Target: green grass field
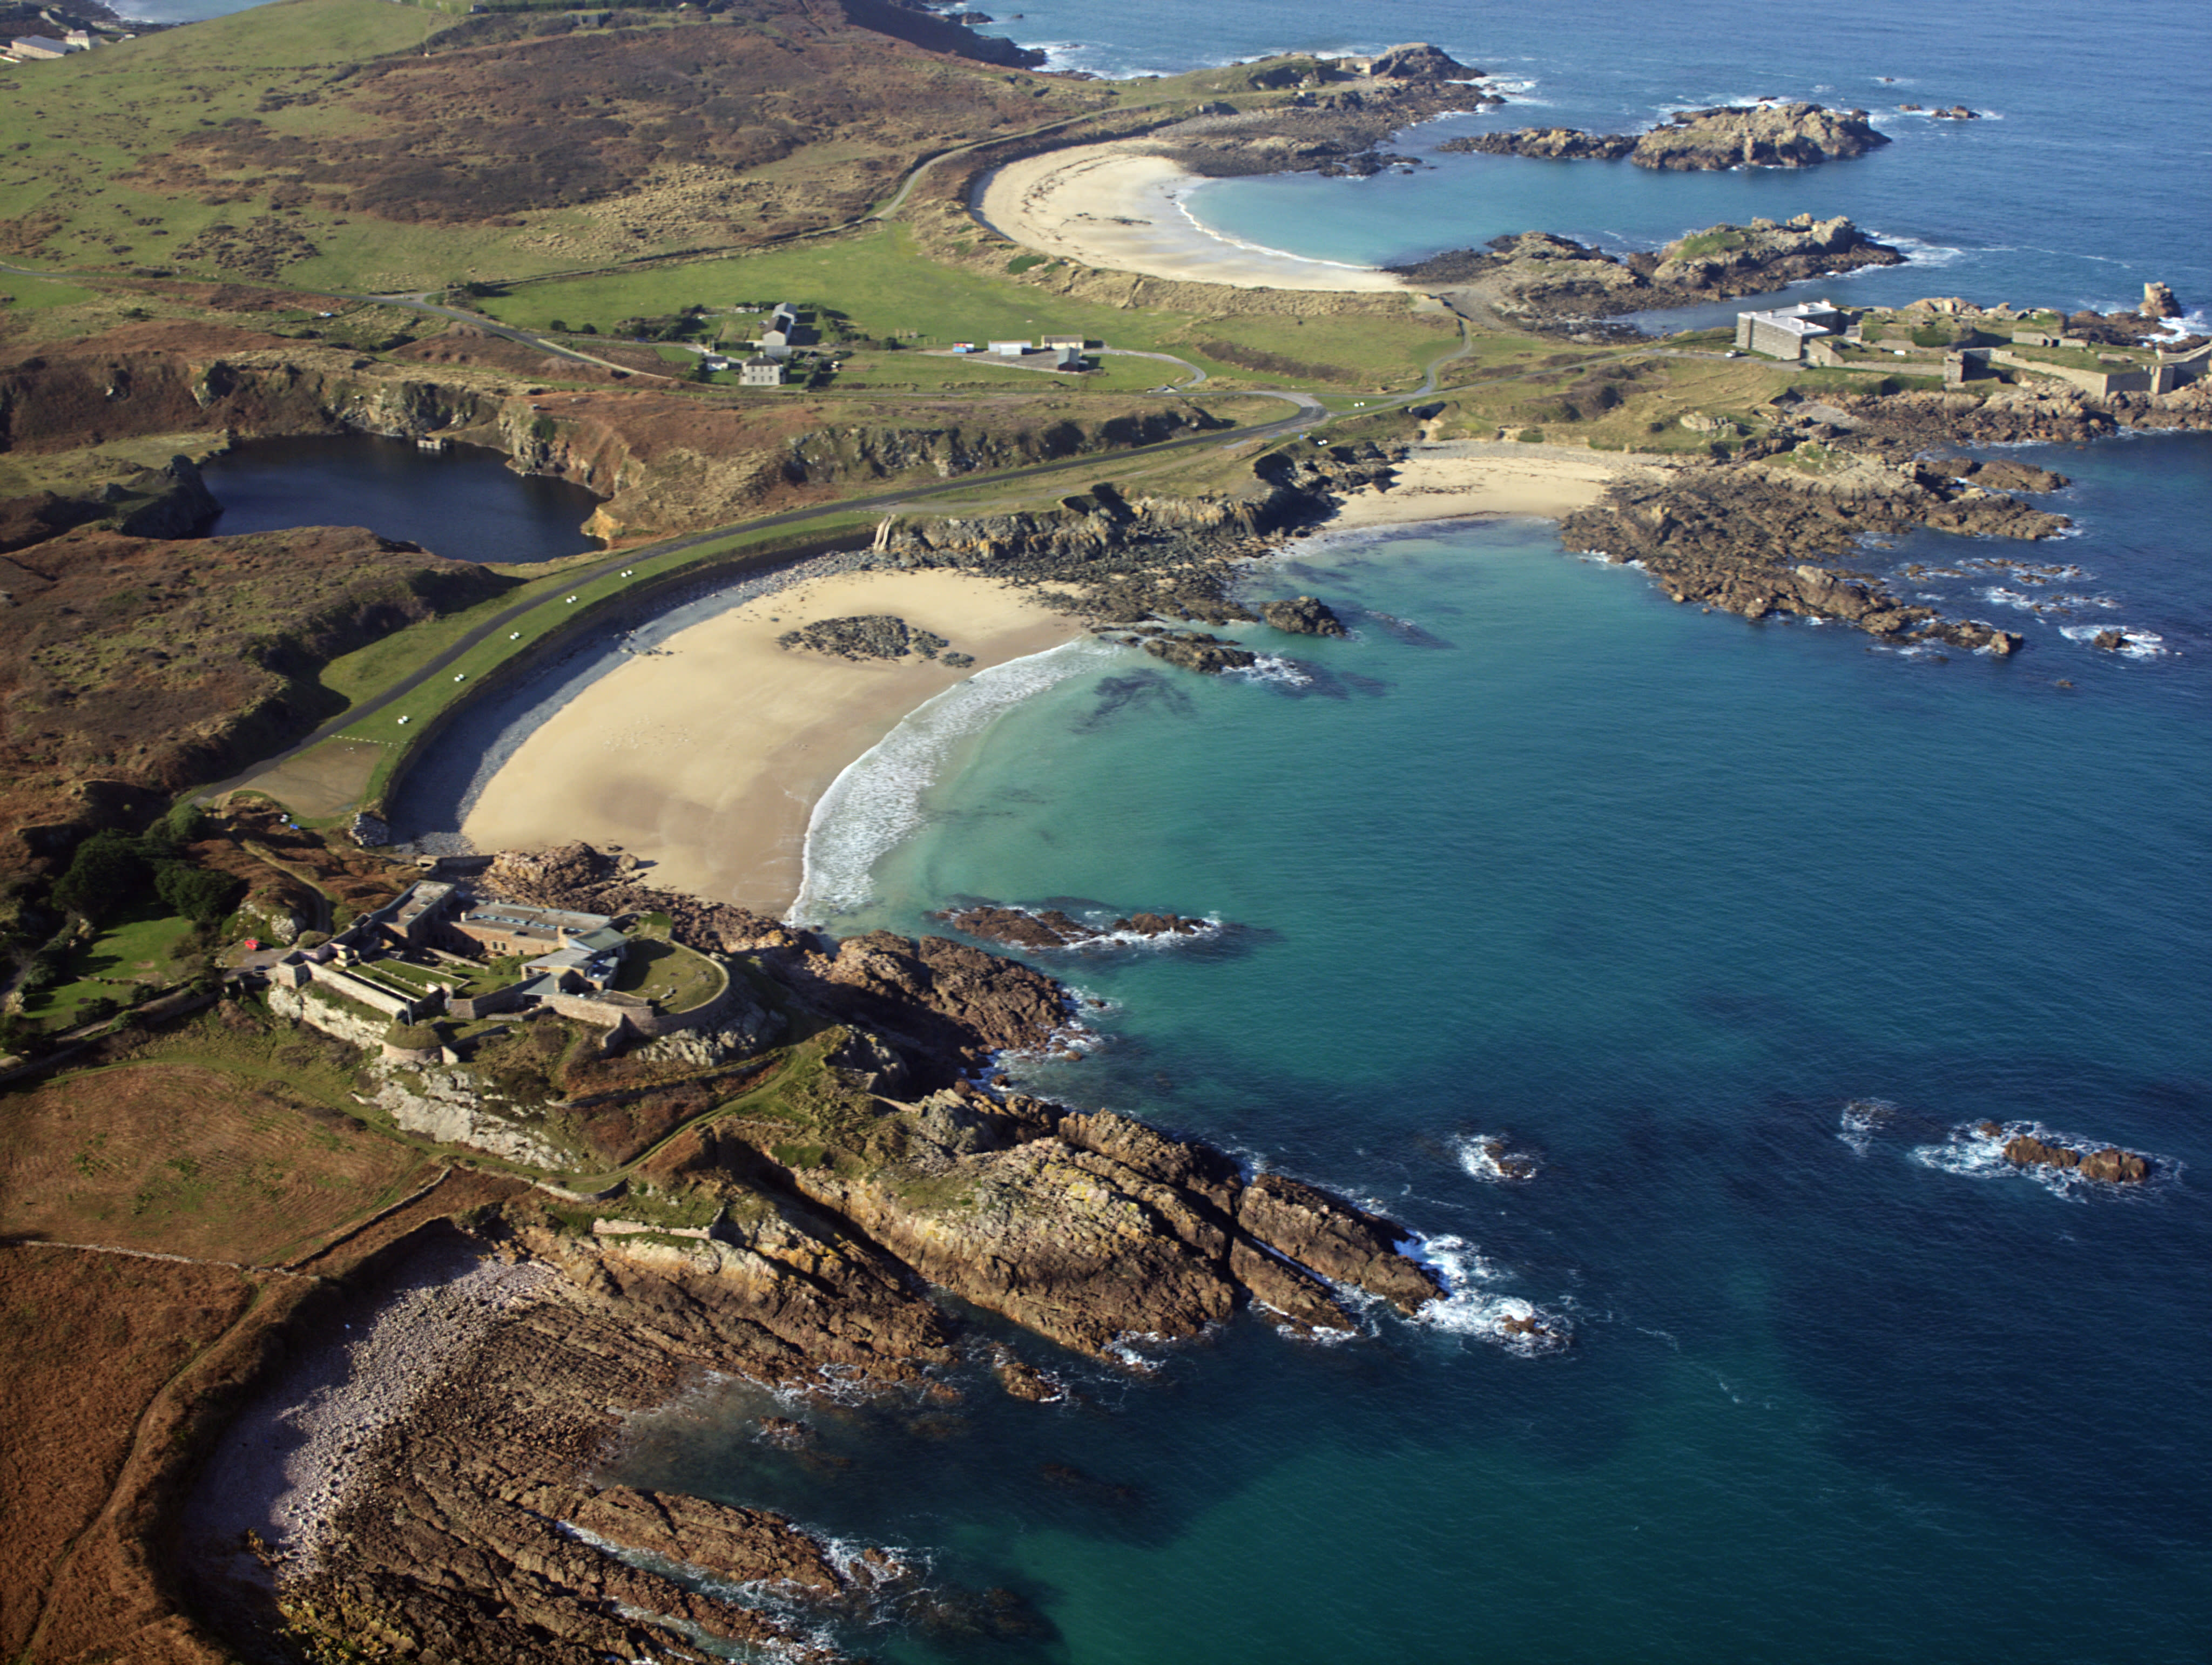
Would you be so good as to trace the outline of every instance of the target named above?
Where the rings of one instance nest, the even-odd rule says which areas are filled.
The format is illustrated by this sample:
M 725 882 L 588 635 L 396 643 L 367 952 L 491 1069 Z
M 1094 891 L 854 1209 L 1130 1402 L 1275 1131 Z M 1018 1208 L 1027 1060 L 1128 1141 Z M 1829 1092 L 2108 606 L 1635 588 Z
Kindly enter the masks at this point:
M 693 305 L 714 309 L 756 300 L 779 300 L 841 314 L 854 332 L 878 339 L 898 333 L 917 348 L 945 348 L 957 342 L 1079 334 L 1111 347 L 1173 354 L 1229 382 L 1298 387 L 1413 385 L 1423 364 L 1452 350 L 1455 327 L 1438 315 L 1418 315 L 1385 316 L 1202 318 L 1188 313 L 1123 309 L 1066 298 L 1041 288 L 935 263 L 919 252 L 905 227 L 879 224 L 849 234 L 757 253 L 573 279 L 524 282 L 477 304 L 501 322 L 542 331 L 558 320 L 572 328 L 589 321 L 605 335 L 623 318 L 665 316 Z M 868 384 L 931 386 L 928 372 L 908 366 L 902 352 L 869 354 Z M 1138 362 L 1085 382 L 1112 388 L 1150 386 L 1177 377 L 1172 366 Z M 1249 354 L 1270 354 L 1328 373 L 1255 368 L 1205 351 L 1209 340 Z
M 193 942 L 192 923 L 181 917 L 149 914 L 118 924 L 70 953 L 66 979 L 25 998 L 25 1013 L 53 1027 L 67 1027 L 81 1007 L 97 999 L 126 1000 L 131 984 L 166 985 L 178 975 L 179 960 Z
M 633 940 L 624 954 L 621 970 L 612 987 L 617 990 L 653 1002 L 666 1012 L 678 1013 L 690 1009 L 719 993 L 726 984 L 726 974 L 709 960 L 672 941 L 647 938 Z

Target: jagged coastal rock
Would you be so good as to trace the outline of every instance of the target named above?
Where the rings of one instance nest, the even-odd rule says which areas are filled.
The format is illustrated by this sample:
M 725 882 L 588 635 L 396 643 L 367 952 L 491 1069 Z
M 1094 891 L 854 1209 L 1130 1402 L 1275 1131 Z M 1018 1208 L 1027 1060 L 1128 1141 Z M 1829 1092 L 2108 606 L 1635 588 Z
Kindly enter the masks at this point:
M 2142 1184 L 2148 1179 L 2152 1164 L 2143 1156 L 2112 1147 L 2086 1152 L 2024 1132 L 2007 1138 L 2002 1128 L 1993 1122 L 1984 1122 L 1974 1131 L 1991 1141 L 2002 1140 L 2002 1153 L 2006 1162 L 2021 1168 L 2044 1167 L 2078 1172 L 2082 1178 L 2120 1184 Z
M 1567 547 L 1640 563 L 1672 599 L 1719 608 L 1753 619 L 1780 614 L 1839 621 L 1899 642 L 1936 641 L 2007 655 L 2021 646 L 2020 636 L 1978 621 L 1946 620 L 1930 608 L 1901 603 L 1881 580 L 1855 566 L 1862 536 L 1923 525 L 1972 535 L 2040 539 L 2056 536 L 2069 522 L 1939 470 L 1862 459 L 1826 473 L 1802 474 L 1788 465 L 1760 467 L 1717 465 L 1680 470 L 1662 484 L 1616 484 L 1597 505 L 1567 517 L 1560 530 Z
M 1667 122 L 1641 135 L 1593 135 L 1570 129 L 1539 128 L 1465 136 L 1437 147 L 1443 150 L 1566 160 L 1630 160 L 1638 166 L 1668 171 L 1720 170 L 1738 166 L 1800 167 L 1863 154 L 1891 141 L 1869 123 L 1863 109 L 1840 113 L 1808 102 L 1755 104 L 1676 112 Z
M 1312 596 L 1300 596 L 1283 600 L 1264 602 L 1257 608 L 1261 617 L 1270 627 L 1285 633 L 1340 637 L 1348 633 L 1339 617 L 1323 602 Z
M 1534 231 L 1495 239 L 1483 249 L 1455 249 L 1393 269 L 1412 282 L 1431 287 L 1464 287 L 1502 315 L 1549 322 L 1604 317 L 1738 295 L 1766 293 L 1801 280 L 1863 268 L 1903 263 L 1902 251 L 1869 238 L 1845 216 L 1820 221 L 1804 214 L 1784 222 L 1758 217 L 1747 225 L 1718 224 L 1686 235 L 1659 249 L 1618 257 L 1557 234 Z
M 1221 928 L 1206 920 L 1171 914 L 1141 912 L 1115 918 L 1104 926 L 1091 926 L 1057 909 L 1036 910 L 985 904 L 931 916 L 963 933 L 1019 948 L 1054 949 L 1085 948 L 1118 940 L 1188 937 L 1209 934 Z

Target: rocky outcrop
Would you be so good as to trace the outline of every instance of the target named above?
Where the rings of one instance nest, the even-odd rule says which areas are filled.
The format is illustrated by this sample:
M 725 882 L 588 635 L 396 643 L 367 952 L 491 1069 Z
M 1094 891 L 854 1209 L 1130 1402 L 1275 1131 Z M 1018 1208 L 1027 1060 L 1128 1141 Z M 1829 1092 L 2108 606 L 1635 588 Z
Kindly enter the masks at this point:
M 879 1030 L 926 1061 L 933 1072 L 977 1068 L 996 1052 L 1043 1050 L 1073 1022 L 1067 996 L 1056 981 L 1018 963 L 943 936 L 908 939 L 883 929 L 842 941 L 833 955 L 810 952 L 791 973 L 798 990 L 825 1009 Z
M 1391 47 L 1376 55 L 1368 64 L 1368 74 L 1377 80 L 1425 81 L 1438 80 L 1464 80 L 1480 77 L 1484 72 L 1458 62 L 1437 46 L 1429 43 L 1411 43 Z
M 1204 633 L 1164 631 L 1134 638 L 1144 651 L 1170 664 L 1203 675 L 1219 675 L 1228 671 L 1249 669 L 1257 663 L 1259 656 L 1231 640 Z
M 1348 633 L 1340 618 L 1324 603 L 1312 596 L 1299 596 L 1286 599 L 1261 603 L 1258 609 L 1261 617 L 1269 627 L 1289 634 L 1341 637 Z
M 969 1097 L 960 1121 L 969 1148 L 937 1142 L 913 1117 L 901 1131 L 905 1159 L 898 1169 L 850 1178 L 829 1163 L 793 1170 L 789 1181 L 814 1202 L 836 1212 L 928 1281 L 1079 1351 L 1109 1357 L 1127 1335 L 1185 1339 L 1224 1320 L 1246 1299 L 1256 1299 L 1300 1329 L 1350 1329 L 1350 1321 L 1322 1279 L 1359 1289 L 1410 1311 L 1441 1293 L 1430 1274 L 1395 1250 L 1395 1228 L 1320 1190 L 1271 1175 L 1246 1184 L 1227 1157 L 1106 1111 L 1085 1117 L 1012 1094 L 996 1102 Z
M 1640 135 L 1592 135 L 1569 129 L 1542 128 L 1472 136 L 1449 142 L 1439 149 L 1566 160 L 1626 158 L 1638 166 L 1668 171 L 1719 170 L 1739 166 L 1799 167 L 1864 154 L 1891 141 L 1867 121 L 1865 112 L 1837 112 L 1814 104 L 1773 102 L 1678 112 L 1656 128 Z
M 506 1102 L 487 1090 L 477 1075 L 460 1068 L 396 1069 L 380 1078 L 372 1098 L 398 1129 L 446 1144 L 458 1145 L 542 1170 L 559 1172 L 568 1166 L 568 1153 L 546 1138 L 541 1113 Z
M 1678 471 L 1662 484 L 1619 483 L 1595 506 L 1567 517 L 1560 530 L 1567 547 L 1640 563 L 1672 599 L 1720 608 L 1753 619 L 1782 614 L 1839 621 L 1898 642 L 1937 641 L 2008 655 L 2021 646 L 2021 638 L 1978 621 L 1944 620 L 1934 608 L 1900 602 L 1881 581 L 1855 568 L 1859 541 L 1869 533 L 1897 533 L 1921 524 L 1971 535 L 2039 538 L 2054 536 L 2068 521 L 1936 472 L 1860 462 L 1826 474 L 1799 474 L 1789 465 L 1717 464 Z
M 1442 142 L 1436 148 L 1445 153 L 1512 155 L 1544 160 L 1618 160 L 1629 154 L 1638 142 L 1635 135 L 1597 135 L 1567 128 L 1548 127 L 1464 136 Z
M 1091 947 L 1114 941 L 1188 937 L 1210 934 L 1221 929 L 1210 921 L 1171 914 L 1139 913 L 1117 917 L 1106 925 L 1091 926 L 1057 909 L 1038 910 L 984 905 L 932 915 L 963 933 L 1012 947 L 1033 949 L 1057 949 Z
M 1393 270 L 1423 287 L 1466 287 L 1485 304 L 1504 315 L 1548 322 L 1601 318 L 1774 290 L 1804 279 L 1868 267 L 1902 263 L 1902 252 L 1869 239 L 1845 216 L 1820 221 L 1805 214 L 1784 223 L 1760 217 L 1744 226 L 1720 224 L 1686 235 L 1658 250 L 1619 257 L 1551 233 L 1531 232 L 1495 239 L 1483 249 L 1452 250 Z
M 778 636 L 779 645 L 786 650 L 805 649 L 851 660 L 902 658 L 911 654 L 933 660 L 950 644 L 933 633 L 914 627 L 897 616 L 879 615 L 854 616 L 815 621 Z
M 2016 1167 L 2040 1166 L 2077 1172 L 2084 1178 L 2112 1184 L 2140 1184 L 2149 1178 L 2150 1165 L 2146 1158 L 2111 1147 L 2087 1153 L 2067 1146 L 2050 1143 L 2031 1134 L 2021 1134 L 2008 1139 L 2002 1148 L 2004 1159 Z
M 2143 287 L 2143 298 L 2138 312 L 2142 318 L 2163 320 L 2181 317 L 2185 313 L 2172 288 L 2163 282 L 2146 282 Z
M 972 518 L 899 520 L 884 534 L 880 546 L 886 559 L 902 567 L 958 566 L 1043 588 L 1041 598 L 1094 619 L 1135 625 L 1157 617 L 1221 624 L 1250 620 L 1253 614 L 1228 597 L 1243 561 L 1267 549 L 1284 534 L 1328 517 L 1343 494 L 1389 480 L 1398 453 L 1369 443 L 1303 455 L 1270 450 L 1255 460 L 1249 483 L 1216 497 L 1126 497 L 1110 485 L 1067 498 L 1055 512 Z
M 618 916 L 653 912 L 668 914 L 676 940 L 701 952 L 725 954 L 795 951 L 805 946 L 805 938 L 774 918 L 734 905 L 708 902 L 687 893 L 659 889 L 641 882 L 636 859 L 617 851 L 602 851 L 579 841 L 538 852 L 501 852 L 477 883 L 488 893 L 514 901 Z

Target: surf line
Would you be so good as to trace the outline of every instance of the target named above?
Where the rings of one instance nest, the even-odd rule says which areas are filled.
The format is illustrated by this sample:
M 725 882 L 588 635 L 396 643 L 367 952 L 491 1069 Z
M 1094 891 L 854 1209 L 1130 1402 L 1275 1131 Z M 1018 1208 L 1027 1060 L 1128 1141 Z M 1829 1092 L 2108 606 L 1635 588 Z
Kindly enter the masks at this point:
M 928 819 L 921 802 L 960 743 L 979 735 L 1020 703 L 1075 676 L 1111 663 L 1128 651 L 1087 636 L 989 668 L 925 701 L 836 778 L 813 806 L 804 839 L 800 890 L 786 914 L 787 923 L 817 928 L 836 914 L 853 912 L 872 898 L 872 872 L 881 859 L 921 829 Z

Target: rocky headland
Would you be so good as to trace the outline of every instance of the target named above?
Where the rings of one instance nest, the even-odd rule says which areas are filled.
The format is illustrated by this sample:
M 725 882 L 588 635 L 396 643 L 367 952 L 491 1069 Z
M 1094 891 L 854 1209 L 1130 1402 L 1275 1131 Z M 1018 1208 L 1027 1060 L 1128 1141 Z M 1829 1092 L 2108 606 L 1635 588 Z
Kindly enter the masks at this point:
M 1553 233 L 1533 231 L 1495 239 L 1484 248 L 1449 251 L 1391 270 L 1424 288 L 1459 288 L 1503 318 L 1555 325 L 1741 295 L 1768 293 L 1800 281 L 1869 267 L 1903 264 L 1902 252 L 1869 237 L 1845 216 L 1820 221 L 1804 214 L 1784 223 L 1760 217 L 1744 226 L 1720 224 L 1688 234 L 1660 248 L 1618 257 Z
M 1863 154 L 1891 141 L 1869 123 L 1865 110 L 1838 112 L 1809 102 L 1763 102 L 1754 106 L 1728 106 L 1674 112 L 1668 121 L 1642 134 L 1595 135 L 1572 129 L 1540 128 L 1462 136 L 1437 147 L 1442 151 L 1512 155 L 1552 160 L 1628 160 L 1638 166 L 1668 171 L 1719 170 L 1739 166 L 1801 167 Z
M 2039 540 L 2059 534 L 2069 520 L 1972 483 L 1972 472 L 1913 463 L 1889 464 L 1788 444 L 1748 463 L 1718 463 L 1679 470 L 1661 484 L 1616 484 L 1598 505 L 1567 517 L 1560 535 L 1569 548 L 1640 565 L 1671 598 L 1758 619 L 1779 614 L 1840 621 L 1900 644 L 1934 642 L 2008 655 L 2021 646 L 2021 637 L 1981 621 L 1946 619 L 1935 608 L 1901 602 L 1868 566 L 1862 540 L 1923 525 L 1966 535 Z
M 438 1377 L 363 1390 L 408 1408 L 339 1445 L 349 1480 L 329 1490 L 289 1540 L 264 1546 L 267 1571 L 242 1571 L 232 1544 L 203 1546 L 194 1576 L 241 1646 L 281 1635 L 311 1650 L 346 1642 L 459 1658 L 696 1657 L 708 1641 L 776 1648 L 799 1660 L 836 1656 L 814 1633 L 819 1620 L 896 1614 L 901 1623 L 1013 1635 L 1037 1621 L 1006 1593 L 925 1590 L 916 1571 L 884 1551 L 840 1551 L 785 1517 L 611 1483 L 603 1475 L 628 1414 L 665 1402 L 711 1371 L 786 1390 L 877 1393 L 919 1408 L 989 1387 L 1036 1402 L 1065 1395 L 1052 1345 L 1107 1369 L 1127 1366 L 1131 1337 L 1150 1347 L 1193 1339 L 1249 1308 L 1296 1335 L 1358 1332 L 1352 1296 L 1412 1314 L 1444 1293 L 1434 1274 L 1401 1252 L 1404 1228 L 1287 1175 L 1248 1173 L 1224 1153 L 1110 1112 L 1087 1114 L 976 1081 L 999 1054 L 1064 1046 L 1079 1015 L 1065 986 L 1024 964 L 951 939 L 877 933 L 834 942 L 737 909 L 649 888 L 623 856 L 582 846 L 496 858 L 475 881 L 486 893 L 552 905 L 669 914 L 676 939 L 704 954 L 739 954 L 752 1005 L 775 1013 L 723 1049 L 647 1044 L 612 1057 L 489 1041 L 441 1087 L 454 1111 L 442 1139 L 547 1167 L 558 1178 L 465 1218 L 476 1243 L 529 1274 Z M 1085 929 L 1064 913 L 983 907 L 955 915 L 959 929 L 1075 947 Z M 946 1297 L 1006 1317 L 1039 1339 L 1026 1346 L 979 1336 Z M 1110 929 L 1170 939 L 1213 929 L 1206 921 L 1136 913 Z M 368 1067 L 414 1093 L 428 1069 L 388 1061 Z M 732 1590 L 774 1583 L 781 1615 Z M 422 1348 L 392 1345 L 364 1357 L 414 1358 Z M 298 1017 L 327 1028 L 334 1018 L 301 1005 Z

